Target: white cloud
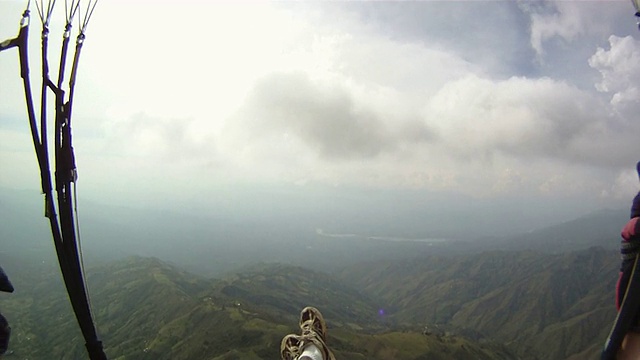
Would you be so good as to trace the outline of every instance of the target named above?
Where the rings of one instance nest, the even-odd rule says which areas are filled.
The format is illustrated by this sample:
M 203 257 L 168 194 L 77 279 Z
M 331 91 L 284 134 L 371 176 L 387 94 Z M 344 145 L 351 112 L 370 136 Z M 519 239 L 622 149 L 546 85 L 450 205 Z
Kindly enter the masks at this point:
M 602 77 L 601 81 L 596 84 L 596 89 L 602 92 L 611 94 L 611 104 L 617 107 L 629 102 L 638 103 L 640 99 L 638 96 L 638 85 L 640 82 L 640 43 L 629 36 L 623 38 L 612 35 L 609 39 L 609 50 L 599 47 L 596 52 L 589 60 L 589 65 L 600 72 Z
M 495 81 L 472 76 L 447 84 L 430 102 L 426 111 L 430 124 L 439 131 L 439 135 L 451 150 L 463 157 L 491 157 L 497 152 L 524 159 L 549 158 L 572 160 L 579 160 L 578 153 L 585 150 L 576 145 L 583 136 L 588 136 L 592 129 L 602 118 L 597 101 L 585 93 L 565 83 L 546 78 L 538 79 L 513 78 L 503 81 Z
M 111 178 L 124 190 L 126 182 L 145 191 L 155 177 L 157 192 L 180 185 L 188 179 L 192 193 L 217 181 L 283 182 L 300 184 L 319 182 L 327 184 L 459 191 L 476 195 L 525 191 L 552 194 L 575 191 L 612 194 L 611 185 L 618 173 L 640 153 L 637 137 L 640 127 L 633 120 L 639 79 L 637 42 L 629 37 L 610 37 L 610 50 L 595 49 L 602 44 L 588 36 L 608 27 L 596 25 L 598 5 L 558 1 L 543 9 L 530 9 L 531 33 L 526 35 L 524 15 L 511 4 L 494 3 L 505 23 L 492 23 L 490 31 L 469 34 L 468 29 L 481 29 L 487 18 L 474 16 L 473 8 L 460 12 L 446 4 L 448 14 L 446 30 L 419 26 L 434 15 L 429 2 L 395 7 L 393 14 L 413 19 L 411 26 L 387 33 L 375 16 L 367 17 L 368 2 L 351 8 L 360 16 L 347 15 L 342 4 L 323 7 L 319 17 L 313 4 L 244 4 L 192 2 L 186 5 L 109 2 L 100 4 L 89 28 L 79 74 L 74 129 L 88 137 L 76 137 L 77 150 L 91 149 L 78 155 L 92 182 L 108 183 Z M 585 89 L 568 77 L 538 76 L 529 60 L 531 53 L 526 37 L 537 52 L 562 64 L 565 53 L 555 53 L 551 41 L 584 41 L 592 50 L 589 65 L 601 73 L 598 89 L 606 92 L 606 102 L 593 88 Z M 0 54 L 0 113 L 24 114 L 16 63 Z M 7 163 L 16 164 L 14 155 L 2 151 Z M 578 74 L 584 83 L 592 74 Z M 402 21 L 388 19 L 388 27 Z M 7 28 L 4 21 L 0 23 L 0 34 Z M 412 36 L 400 36 L 402 31 L 412 31 Z M 508 66 L 496 59 L 510 58 Z M 454 48 L 459 35 L 465 39 Z M 127 180 L 121 173 L 135 173 Z M 541 74 L 550 68 L 536 68 Z
M 638 183 L 638 173 L 633 169 L 625 169 L 618 174 L 610 189 L 607 190 L 605 195 L 614 197 L 614 198 L 626 200 L 630 206 L 631 202 L 630 200 L 636 192 L 640 191 L 640 187 Z

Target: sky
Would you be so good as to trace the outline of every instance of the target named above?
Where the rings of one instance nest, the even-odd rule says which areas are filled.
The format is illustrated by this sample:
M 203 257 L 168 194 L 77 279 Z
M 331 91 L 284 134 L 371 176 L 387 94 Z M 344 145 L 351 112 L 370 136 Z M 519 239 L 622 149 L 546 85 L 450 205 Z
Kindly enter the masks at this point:
M 466 217 L 470 214 L 495 214 L 496 225 L 508 213 L 518 229 L 564 220 L 604 208 L 626 208 L 639 188 L 635 165 L 640 158 L 640 91 L 640 37 L 631 1 L 424 1 L 420 2 L 110 1 L 99 1 L 88 27 L 79 65 L 72 123 L 81 197 L 90 203 L 146 209 L 171 208 L 186 213 L 216 209 L 238 215 L 286 210 L 293 214 L 352 207 L 344 214 L 366 214 L 374 208 L 401 215 L 429 208 L 427 213 Z M 0 52 L 0 188 L 39 196 L 39 174 L 27 123 L 17 50 Z M 0 0 L 0 41 L 16 36 L 26 1 Z M 40 21 L 32 1 L 30 50 L 32 85 L 39 95 Z M 64 22 L 64 2 L 57 1 L 51 26 L 51 59 L 57 59 Z

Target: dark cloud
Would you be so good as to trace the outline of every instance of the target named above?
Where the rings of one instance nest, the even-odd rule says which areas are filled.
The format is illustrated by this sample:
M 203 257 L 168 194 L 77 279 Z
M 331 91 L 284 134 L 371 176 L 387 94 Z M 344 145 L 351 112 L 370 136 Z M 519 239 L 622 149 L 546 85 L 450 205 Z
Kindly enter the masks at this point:
M 260 135 L 272 133 L 286 133 L 297 137 L 324 157 L 332 159 L 369 158 L 374 157 L 383 152 L 392 151 L 403 141 L 417 142 L 432 139 L 432 134 L 424 125 L 417 121 L 406 123 L 398 130 L 390 123 L 396 119 L 385 119 L 364 104 L 358 103 L 345 87 L 324 82 L 315 82 L 303 73 L 277 73 L 266 77 L 257 82 L 240 114 L 243 123 L 253 134 Z

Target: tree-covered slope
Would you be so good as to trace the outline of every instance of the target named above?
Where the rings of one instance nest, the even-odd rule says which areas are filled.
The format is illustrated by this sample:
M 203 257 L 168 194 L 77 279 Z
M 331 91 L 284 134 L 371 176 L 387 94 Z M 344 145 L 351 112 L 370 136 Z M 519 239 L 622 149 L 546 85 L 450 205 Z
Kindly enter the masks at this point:
M 590 349 L 600 348 L 615 314 L 613 306 L 613 291 L 617 274 L 618 258 L 615 252 L 594 248 L 574 253 L 552 255 L 534 252 L 491 252 L 469 256 L 447 257 L 430 257 L 401 262 L 359 264 L 342 270 L 338 276 L 385 305 L 391 318 L 397 324 L 443 324 L 461 331 L 469 331 L 508 344 L 522 355 L 547 359 L 563 359 Z
M 278 359 L 280 341 L 285 334 L 297 331 L 298 313 L 304 305 L 315 305 L 323 311 L 329 326 L 329 342 L 340 359 L 448 359 L 508 359 L 514 356 L 502 346 L 495 344 L 480 344 L 462 337 L 442 334 L 422 334 L 419 328 L 393 328 L 379 317 L 377 308 L 369 298 L 329 275 L 294 266 L 261 265 L 219 280 L 200 278 L 155 258 L 136 257 L 88 270 L 88 275 L 96 323 L 107 354 L 112 359 Z M 1 262 L 12 264 L 11 280 L 21 285 L 28 281 L 29 287 L 22 286 L 13 294 L 0 299 L 0 307 L 9 320 L 14 330 L 7 359 L 86 359 L 82 340 L 55 267 L 23 268 L 6 257 L 0 257 Z

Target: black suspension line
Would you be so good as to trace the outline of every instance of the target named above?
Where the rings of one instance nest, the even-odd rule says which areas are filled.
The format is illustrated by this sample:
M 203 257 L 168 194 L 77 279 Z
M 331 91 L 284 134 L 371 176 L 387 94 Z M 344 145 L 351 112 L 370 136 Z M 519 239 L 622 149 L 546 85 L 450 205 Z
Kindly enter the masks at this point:
M 57 85 L 49 79 L 48 46 L 49 24 L 55 1 L 49 1 L 45 10 L 44 1 L 36 4 L 42 23 L 42 79 L 40 137 L 38 131 L 29 74 L 28 47 L 28 31 L 30 18 L 29 3 L 22 17 L 20 31 L 17 37 L 0 43 L 0 52 L 14 47 L 18 48 L 29 123 L 33 142 L 41 174 L 41 188 L 45 198 L 45 215 L 49 220 L 53 239 L 61 271 L 71 304 L 85 340 L 85 345 L 91 360 L 107 360 L 94 325 L 84 280 L 84 271 L 79 258 L 79 252 L 73 215 L 73 207 L 71 183 L 76 181 L 77 175 L 71 137 L 70 119 L 71 111 L 71 102 L 80 51 L 85 37 L 84 32 L 95 5 L 86 14 L 77 40 L 70 86 L 70 94 L 69 101 L 65 103 L 65 92 L 62 88 L 70 31 L 74 15 L 79 8 L 79 2 L 72 1 L 71 10 L 65 5 L 67 20 L 64 34 Z M 55 119 L 54 132 L 55 180 L 60 220 L 57 219 L 53 197 L 46 128 L 47 88 L 53 91 L 55 98 Z

